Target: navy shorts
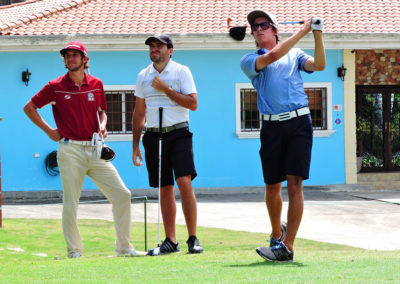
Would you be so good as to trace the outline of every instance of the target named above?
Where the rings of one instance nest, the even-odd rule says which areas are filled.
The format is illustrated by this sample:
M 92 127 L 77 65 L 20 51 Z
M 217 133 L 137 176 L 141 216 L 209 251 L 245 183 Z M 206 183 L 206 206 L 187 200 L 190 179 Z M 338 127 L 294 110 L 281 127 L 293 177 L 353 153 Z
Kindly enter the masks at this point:
M 310 115 L 304 115 L 284 121 L 263 121 L 260 137 L 261 141 L 261 147 L 259 152 L 261 158 L 264 181 L 267 184 L 275 184 L 286 180 L 287 175 L 301 176 L 303 180 L 309 179 L 309 174 L 313 136 L 313 131 L 311 117 Z
M 174 185 L 174 175 L 176 180 L 181 177 L 191 175 L 192 181 L 197 175 L 195 168 L 192 143 L 192 137 L 193 135 L 188 128 L 183 128 L 162 134 L 162 143 L 161 186 Z M 158 179 L 159 165 L 158 161 L 159 157 L 159 133 L 153 132 L 145 132 L 143 139 L 143 143 L 145 151 L 145 157 L 149 178 L 149 183 L 151 187 L 158 187 Z

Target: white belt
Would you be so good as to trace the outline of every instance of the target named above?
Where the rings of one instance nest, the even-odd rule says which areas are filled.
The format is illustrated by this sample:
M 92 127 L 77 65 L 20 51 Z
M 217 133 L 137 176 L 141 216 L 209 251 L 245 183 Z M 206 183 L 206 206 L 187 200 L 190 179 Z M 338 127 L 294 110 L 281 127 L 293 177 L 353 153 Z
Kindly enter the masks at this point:
M 304 107 L 293 111 L 287 112 L 282 113 L 274 115 L 266 114 L 263 115 L 263 120 L 270 121 L 284 121 L 289 120 L 293 118 L 305 115 L 310 114 L 310 111 L 308 107 Z
M 78 145 L 87 146 L 93 146 L 92 143 L 92 141 L 82 141 L 74 140 L 67 138 L 62 138 L 60 141 L 60 143 L 68 144 L 69 143 Z

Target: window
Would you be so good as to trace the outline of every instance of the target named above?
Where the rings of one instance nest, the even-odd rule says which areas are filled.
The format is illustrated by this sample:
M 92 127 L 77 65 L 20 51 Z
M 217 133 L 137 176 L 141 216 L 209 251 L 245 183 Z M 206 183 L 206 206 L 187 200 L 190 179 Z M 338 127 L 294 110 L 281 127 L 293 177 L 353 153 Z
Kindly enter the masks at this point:
M 236 83 L 236 135 L 240 138 L 258 138 L 261 125 L 262 117 L 258 111 L 257 102 L 257 94 L 251 83 Z M 332 87 L 330 82 L 319 82 L 317 83 L 304 83 L 304 87 L 309 100 L 309 104 L 313 125 L 315 137 L 325 137 L 329 136 L 334 132 L 332 129 L 332 109 L 331 105 L 332 95 Z
M 326 88 L 305 88 L 305 91 L 308 96 L 309 106 L 310 111 L 312 119 L 312 122 L 314 130 L 326 130 L 327 128 L 326 112 L 327 112 L 326 98 L 327 90 Z
M 105 85 L 104 87 L 107 104 L 108 108 L 106 112 L 108 119 L 107 126 L 107 130 L 109 135 L 107 140 L 131 140 L 132 128 L 132 116 L 135 105 L 135 97 L 134 95 L 135 91 L 133 85 Z
M 260 122 L 260 115 L 258 111 L 257 104 L 257 93 L 254 88 L 244 88 L 240 90 L 241 112 L 240 110 L 241 120 L 241 128 L 243 132 L 259 131 L 261 127 Z

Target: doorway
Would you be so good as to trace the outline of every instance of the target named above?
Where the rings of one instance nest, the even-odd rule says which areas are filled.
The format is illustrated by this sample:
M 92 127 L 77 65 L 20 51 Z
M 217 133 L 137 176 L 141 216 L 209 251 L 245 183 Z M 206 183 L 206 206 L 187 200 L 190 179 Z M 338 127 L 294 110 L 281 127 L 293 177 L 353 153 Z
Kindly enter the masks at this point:
M 357 86 L 356 104 L 357 154 L 362 160 L 361 172 L 396 171 L 400 171 L 400 86 Z

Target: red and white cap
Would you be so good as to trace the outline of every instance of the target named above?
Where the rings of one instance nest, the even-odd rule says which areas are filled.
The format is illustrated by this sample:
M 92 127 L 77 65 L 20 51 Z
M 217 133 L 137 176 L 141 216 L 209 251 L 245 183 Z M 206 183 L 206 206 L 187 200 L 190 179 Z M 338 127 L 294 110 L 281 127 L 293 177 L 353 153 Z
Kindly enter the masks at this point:
M 63 49 L 60 50 L 61 55 L 64 56 L 66 51 L 69 50 L 77 50 L 81 52 L 86 56 L 88 56 L 86 47 L 80 42 L 78 41 L 72 41 L 65 45 Z

